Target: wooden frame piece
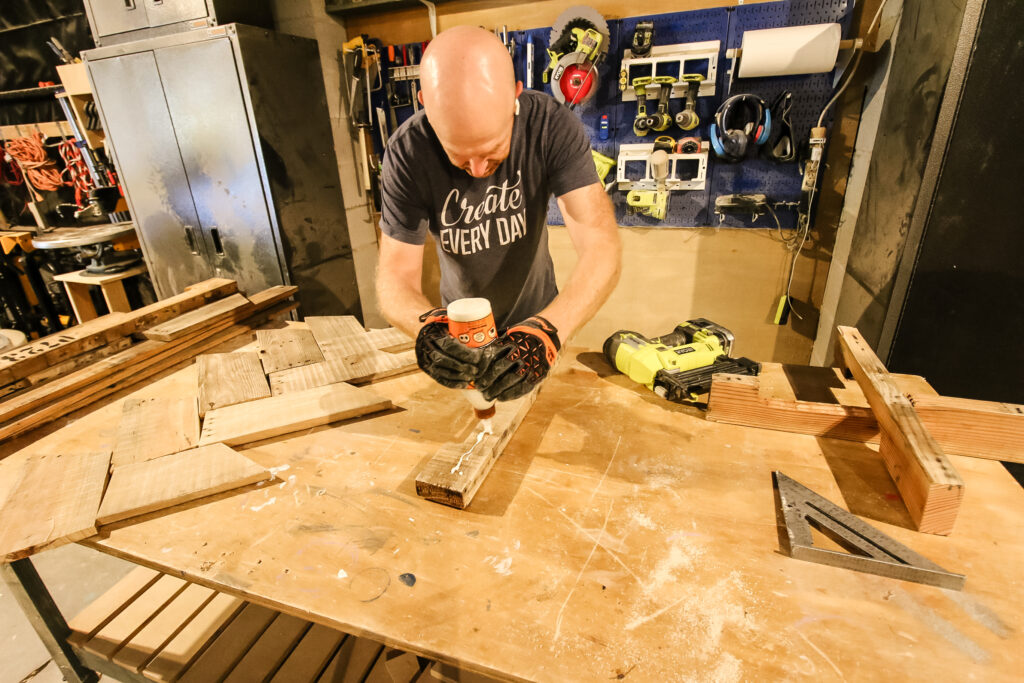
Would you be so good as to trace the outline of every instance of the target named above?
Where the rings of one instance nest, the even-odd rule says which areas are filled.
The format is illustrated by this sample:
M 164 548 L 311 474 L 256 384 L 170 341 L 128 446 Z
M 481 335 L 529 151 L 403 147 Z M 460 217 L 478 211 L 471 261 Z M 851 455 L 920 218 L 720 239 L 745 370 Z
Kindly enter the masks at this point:
M 947 535 L 952 531 L 964 490 L 963 481 L 938 444 L 921 421 L 909 399 L 903 395 L 884 366 L 856 328 L 839 326 L 838 337 L 845 363 L 862 389 L 882 432 L 880 452 L 918 530 L 923 532 Z
M 706 417 L 712 421 L 854 441 L 878 443 L 880 439 L 878 424 L 857 383 L 845 378 L 838 369 L 762 363 L 760 376 L 720 374 L 713 378 Z M 906 395 L 926 428 L 947 453 L 965 456 L 1024 463 L 1024 406 L 939 396 L 921 376 L 890 374 L 901 392 Z M 810 384 L 813 391 L 803 391 Z

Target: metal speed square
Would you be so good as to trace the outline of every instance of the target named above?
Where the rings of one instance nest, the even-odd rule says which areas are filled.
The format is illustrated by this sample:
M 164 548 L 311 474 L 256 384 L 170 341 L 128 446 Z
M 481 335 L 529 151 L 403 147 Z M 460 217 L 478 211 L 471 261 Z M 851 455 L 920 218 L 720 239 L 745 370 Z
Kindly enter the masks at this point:
M 776 513 L 780 544 L 783 551 L 792 558 L 960 591 L 965 581 L 965 575 L 951 573 L 779 471 L 772 473 L 776 504 Z M 811 526 L 848 551 L 840 552 L 815 546 Z

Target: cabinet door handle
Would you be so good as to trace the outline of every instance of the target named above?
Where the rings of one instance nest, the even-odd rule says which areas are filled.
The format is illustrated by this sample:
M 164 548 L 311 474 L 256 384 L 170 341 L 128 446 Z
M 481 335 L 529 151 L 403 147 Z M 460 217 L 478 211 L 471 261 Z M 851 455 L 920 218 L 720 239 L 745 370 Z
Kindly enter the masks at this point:
M 215 251 L 219 257 L 224 255 L 223 246 L 221 240 L 218 229 L 214 227 L 210 229 L 210 233 L 213 240 Z
M 124 0 L 124 5 L 126 10 L 132 10 L 136 9 L 136 4 L 135 0 Z
M 186 225 L 184 228 L 184 234 L 186 243 L 191 253 L 195 255 L 199 254 L 193 226 Z

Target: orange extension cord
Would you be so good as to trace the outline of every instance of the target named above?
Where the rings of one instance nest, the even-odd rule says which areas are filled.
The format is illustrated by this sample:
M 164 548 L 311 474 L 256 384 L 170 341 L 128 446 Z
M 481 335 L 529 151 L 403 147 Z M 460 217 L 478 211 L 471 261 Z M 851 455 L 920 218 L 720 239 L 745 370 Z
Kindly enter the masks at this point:
M 58 152 L 65 164 L 65 169 L 63 173 L 67 175 L 66 184 L 74 188 L 76 205 L 81 208 L 86 207 L 88 194 L 94 185 L 84 161 L 79 147 L 73 138 L 62 141 L 58 146 Z
M 60 173 L 57 169 L 56 162 L 49 157 L 43 145 L 43 137 L 40 132 L 30 137 L 13 139 L 8 142 L 5 148 L 7 153 L 15 159 L 24 174 L 26 182 L 32 193 L 35 201 L 42 201 L 44 197 L 38 191 L 55 191 L 65 184 Z

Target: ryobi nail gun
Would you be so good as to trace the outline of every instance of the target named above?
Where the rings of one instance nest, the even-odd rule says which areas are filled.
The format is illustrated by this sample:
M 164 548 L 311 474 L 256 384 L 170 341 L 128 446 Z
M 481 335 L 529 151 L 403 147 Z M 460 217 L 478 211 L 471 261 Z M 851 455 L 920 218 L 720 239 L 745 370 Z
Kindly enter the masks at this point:
M 712 374 L 723 373 L 758 375 L 760 364 L 745 358 L 730 358 L 729 354 L 734 340 L 733 334 L 724 327 L 700 317 L 679 325 L 669 334 L 651 339 L 632 331 L 618 331 L 606 340 L 603 350 L 610 363 L 618 370 L 633 380 L 646 386 L 660 396 L 675 402 L 692 401 L 710 389 Z

